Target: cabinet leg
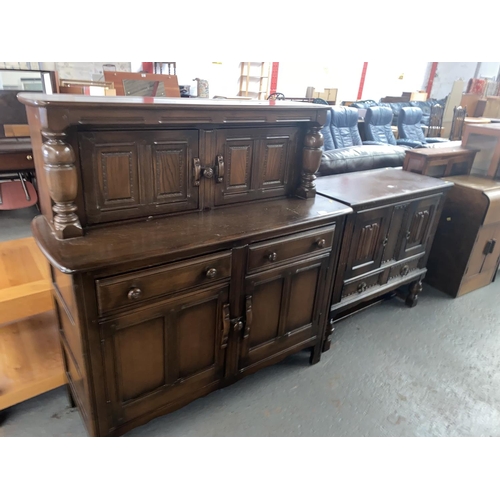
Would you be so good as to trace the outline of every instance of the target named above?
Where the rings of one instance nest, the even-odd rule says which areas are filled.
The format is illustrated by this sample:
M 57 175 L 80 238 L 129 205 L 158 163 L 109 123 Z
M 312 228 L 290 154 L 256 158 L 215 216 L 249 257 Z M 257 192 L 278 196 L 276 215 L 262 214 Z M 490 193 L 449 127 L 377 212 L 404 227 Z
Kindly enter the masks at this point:
M 330 338 L 333 334 L 335 329 L 334 324 L 334 322 L 333 317 L 332 320 L 331 318 L 327 327 L 326 333 L 322 348 L 322 352 L 325 352 L 329 350 L 331 346 L 331 338 Z
M 420 292 L 421 292 L 423 288 L 421 279 L 410 284 L 409 293 L 406 298 L 405 303 L 408 307 L 414 307 L 417 305 L 418 301 L 418 296 Z
M 322 343 L 318 343 L 317 345 L 312 348 L 309 361 L 310 361 L 311 366 L 319 362 L 320 360 L 322 349 Z
M 69 406 L 72 408 L 75 408 L 76 406 L 69 384 L 66 384 L 66 389 L 68 397 L 69 402 Z

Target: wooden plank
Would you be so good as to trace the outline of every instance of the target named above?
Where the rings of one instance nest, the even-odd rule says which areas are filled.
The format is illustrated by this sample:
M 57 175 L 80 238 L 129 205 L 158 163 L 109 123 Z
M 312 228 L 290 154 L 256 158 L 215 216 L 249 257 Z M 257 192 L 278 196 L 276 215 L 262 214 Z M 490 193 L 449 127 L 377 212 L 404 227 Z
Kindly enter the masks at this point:
M 5 289 L 0 289 L 0 325 L 12 322 L 53 309 L 52 292 L 52 286 L 48 280 L 41 280 L 29 283 Z
M 0 325 L 12 322 L 53 309 L 50 275 L 48 263 L 36 244 L 32 237 L 4 242 L 0 244 Z
M 49 311 L 25 320 L 5 326 L 0 329 L 0 410 L 19 403 L 65 384 L 66 382 L 60 345 L 58 336 L 57 323 L 54 311 Z

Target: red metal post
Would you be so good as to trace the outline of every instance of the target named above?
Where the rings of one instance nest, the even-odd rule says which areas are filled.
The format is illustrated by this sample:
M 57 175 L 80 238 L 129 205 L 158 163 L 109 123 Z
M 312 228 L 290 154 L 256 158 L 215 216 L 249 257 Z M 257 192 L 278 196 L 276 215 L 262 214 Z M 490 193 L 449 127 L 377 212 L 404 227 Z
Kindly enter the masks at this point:
M 153 67 L 153 62 L 142 62 L 142 72 L 147 73 L 152 73 L 154 72 Z
M 271 78 L 269 92 L 271 94 L 276 92 L 277 90 L 278 75 L 279 67 L 279 63 L 277 62 L 272 62 Z
M 432 62 L 432 64 L 428 82 L 426 91 L 427 93 L 427 98 L 430 99 L 431 90 L 432 90 L 433 83 L 437 70 L 438 62 Z
M 365 81 L 368 63 L 369 62 L 364 62 L 362 71 L 361 78 L 358 91 L 357 100 L 360 100 L 362 97 L 363 89 Z

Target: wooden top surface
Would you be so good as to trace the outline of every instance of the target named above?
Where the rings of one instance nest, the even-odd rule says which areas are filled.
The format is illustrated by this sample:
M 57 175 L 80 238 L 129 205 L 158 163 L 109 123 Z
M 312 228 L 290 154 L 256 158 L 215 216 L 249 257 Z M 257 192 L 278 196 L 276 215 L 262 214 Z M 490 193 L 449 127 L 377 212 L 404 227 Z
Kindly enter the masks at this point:
M 37 93 L 22 93 L 18 94 L 19 101 L 24 104 L 37 107 L 56 106 L 70 106 L 91 105 L 108 108 L 126 107 L 137 108 L 176 108 L 225 109 L 229 108 L 242 109 L 264 109 L 268 110 L 277 109 L 283 110 L 288 109 L 327 109 L 331 106 L 309 103 L 272 100 L 268 101 L 252 100 L 201 99 L 169 98 L 137 97 L 108 96 L 108 97 L 67 94 L 54 94 L 50 95 Z
M 289 228 L 307 229 L 311 226 L 331 223 L 337 217 L 352 211 L 344 205 L 318 196 L 312 199 L 305 200 L 293 198 L 268 201 L 176 216 L 92 229 L 85 236 L 66 240 L 58 240 L 54 237 L 46 220 L 43 216 L 36 217 L 31 224 L 37 242 L 49 261 L 63 272 L 86 271 L 115 266 L 130 267 L 133 262 L 141 261 L 146 265 L 153 265 L 168 255 L 173 259 L 188 257 L 201 252 L 209 252 L 228 247 L 232 240 L 247 243 L 268 237 L 278 236 Z
M 430 148 L 426 148 L 410 149 L 405 152 L 408 154 L 413 154 L 425 156 L 437 156 L 442 157 L 451 156 L 455 155 L 459 153 L 464 153 L 477 152 L 476 149 L 462 147 L 461 145 L 456 145 L 448 147 Z
M 417 194 L 423 194 L 445 188 L 452 187 L 453 183 L 397 169 L 386 168 L 380 169 L 349 173 L 322 177 L 316 180 L 317 193 L 353 207 L 375 203 L 381 200 L 391 201 L 392 199 L 403 198 Z
M 489 178 L 469 175 L 464 175 L 462 176 L 452 176 L 442 179 L 451 181 L 457 185 L 485 191 L 500 190 L 500 182 Z
M 500 132 L 500 123 L 494 122 L 490 122 L 492 123 L 483 123 L 479 124 L 471 123 L 467 123 L 467 128 L 475 131 L 480 130 L 485 130 L 490 131 L 494 133 L 496 132 Z

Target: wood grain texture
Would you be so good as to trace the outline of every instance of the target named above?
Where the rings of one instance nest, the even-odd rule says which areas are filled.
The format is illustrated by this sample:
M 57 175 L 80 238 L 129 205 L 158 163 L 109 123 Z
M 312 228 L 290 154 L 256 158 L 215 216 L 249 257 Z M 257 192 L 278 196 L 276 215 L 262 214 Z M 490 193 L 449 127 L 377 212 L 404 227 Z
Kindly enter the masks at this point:
M 32 237 L 0 243 L 0 325 L 12 322 L 53 309 L 51 286 L 48 264 Z
M 4 326 L 0 328 L 0 410 L 14 405 L 60 386 L 66 383 L 59 341 L 57 324 L 54 311 L 48 311 L 24 320 Z

